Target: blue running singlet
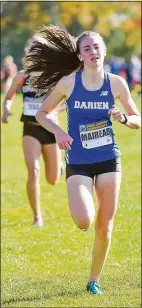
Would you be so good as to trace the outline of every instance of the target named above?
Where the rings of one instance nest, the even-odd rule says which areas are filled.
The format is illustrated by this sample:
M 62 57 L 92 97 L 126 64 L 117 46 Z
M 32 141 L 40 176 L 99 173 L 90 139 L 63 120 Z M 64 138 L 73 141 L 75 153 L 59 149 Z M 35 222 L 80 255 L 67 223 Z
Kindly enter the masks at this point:
M 107 161 L 120 156 L 120 152 L 114 139 L 114 133 L 112 129 L 112 123 L 110 119 L 110 115 L 108 113 L 109 109 L 114 105 L 114 99 L 111 90 L 109 77 L 105 71 L 104 77 L 104 81 L 102 86 L 99 90 L 93 91 L 88 90 L 83 86 L 81 77 L 82 71 L 76 73 L 75 87 L 71 95 L 66 102 L 67 111 L 67 115 L 68 133 L 74 140 L 71 146 L 71 150 L 65 151 L 65 159 L 68 164 L 91 164 L 99 162 Z

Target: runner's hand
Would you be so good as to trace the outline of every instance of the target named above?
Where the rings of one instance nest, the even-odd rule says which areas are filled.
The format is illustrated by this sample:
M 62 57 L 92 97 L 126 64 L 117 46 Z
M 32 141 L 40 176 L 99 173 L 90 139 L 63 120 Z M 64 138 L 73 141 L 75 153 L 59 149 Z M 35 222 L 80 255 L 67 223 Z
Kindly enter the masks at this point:
M 59 132 L 61 133 L 58 133 L 55 135 L 56 141 L 58 145 L 61 150 L 63 149 L 66 150 L 70 150 L 71 148 L 71 147 L 73 140 L 68 134 L 64 132 Z
M 124 121 L 124 117 L 122 113 L 120 112 L 119 108 L 114 105 L 113 105 L 111 109 L 110 109 L 108 113 L 109 113 L 109 114 L 112 118 L 113 119 L 117 121 L 122 122 Z
M 8 123 L 8 117 L 14 114 L 12 114 L 12 113 L 7 110 L 8 111 L 5 110 L 3 114 L 2 119 L 1 118 L 2 123 Z

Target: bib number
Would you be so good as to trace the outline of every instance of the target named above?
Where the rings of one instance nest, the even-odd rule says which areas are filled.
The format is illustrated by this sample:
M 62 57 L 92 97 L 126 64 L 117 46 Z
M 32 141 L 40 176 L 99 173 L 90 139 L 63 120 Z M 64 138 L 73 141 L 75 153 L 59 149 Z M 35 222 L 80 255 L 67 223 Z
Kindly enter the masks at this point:
M 41 99 L 40 102 L 36 99 L 29 99 L 28 97 L 28 99 L 24 101 L 24 109 L 23 114 L 27 116 L 35 116 L 41 105 Z
M 79 126 L 81 143 L 83 148 L 90 149 L 99 147 L 111 144 L 113 143 L 113 141 L 111 133 L 111 128 L 112 127 L 108 126 L 107 121 L 102 121 L 104 122 L 94 123 L 96 124 L 83 125 Z

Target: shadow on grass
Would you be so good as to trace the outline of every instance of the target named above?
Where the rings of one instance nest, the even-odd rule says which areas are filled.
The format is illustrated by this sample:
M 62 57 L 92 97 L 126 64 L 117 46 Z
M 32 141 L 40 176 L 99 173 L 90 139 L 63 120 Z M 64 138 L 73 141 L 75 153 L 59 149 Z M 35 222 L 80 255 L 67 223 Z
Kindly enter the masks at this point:
M 28 302 L 27 303 L 32 301 L 45 300 L 50 300 L 57 297 L 57 293 L 56 295 L 49 295 L 49 296 L 47 295 L 39 297 L 33 296 L 25 298 L 26 297 L 12 298 L 8 299 L 10 300 L 6 300 L 2 301 L 2 306 L 0 307 L 6 307 L 8 306 L 4 306 L 4 305 L 12 303 L 24 302 Z M 68 292 L 67 294 L 64 292 L 60 292 L 59 294 L 58 292 L 58 297 L 62 297 L 67 296 L 72 298 L 76 296 L 77 298 L 77 296 L 81 296 L 82 292 Z M 57 308 L 59 307 L 59 308 L 62 306 L 58 306 Z M 25 306 L 25 307 L 29 307 L 27 306 Z M 23 307 L 24 308 L 24 306 Z
M 6 300 L 2 300 L 2 307 L 8 307 L 5 305 L 11 304 L 9 303 L 27 302 L 27 303 L 32 301 L 47 300 L 52 300 L 54 298 L 63 297 L 67 297 L 72 298 L 77 297 L 82 295 L 82 289 L 78 290 L 69 290 L 65 289 L 65 286 L 62 291 L 57 292 L 57 290 L 59 286 L 57 284 L 57 289 L 55 284 L 52 286 L 50 283 L 50 290 L 48 295 L 45 289 L 45 294 L 41 294 L 41 296 L 22 296 L 16 297 L 18 296 L 12 297 Z M 52 290 L 56 290 L 54 294 Z M 25 306 L 25 307 L 29 307 L 27 306 Z M 47 284 L 46 285 L 47 287 Z M 67 286 L 68 288 L 68 285 Z M 24 308 L 24 306 L 23 307 Z

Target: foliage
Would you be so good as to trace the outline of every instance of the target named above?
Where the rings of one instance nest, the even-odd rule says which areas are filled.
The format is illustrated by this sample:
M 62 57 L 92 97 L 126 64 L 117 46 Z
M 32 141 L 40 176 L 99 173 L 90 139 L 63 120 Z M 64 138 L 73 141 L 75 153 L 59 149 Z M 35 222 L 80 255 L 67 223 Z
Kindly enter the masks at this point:
M 2 16 L 1 24 L 2 30 L 2 58 L 9 53 L 13 55 L 17 63 L 20 64 L 20 62 L 24 47 L 27 40 L 35 31 L 39 27 L 43 24 L 55 23 L 63 27 L 66 27 L 74 36 L 78 35 L 81 31 L 91 29 L 99 32 L 104 38 L 108 45 L 109 55 L 117 53 L 123 54 L 125 56 L 132 53 L 140 54 L 141 45 L 141 3 L 139 2 L 121 2 L 117 1 L 111 2 L 100 1 L 100 2 L 93 1 L 83 2 L 70 2 L 66 1 L 62 2 L 46 1 L 32 1 L 22 2 L 16 1 L 14 2 L 2 2 L 1 6 Z

